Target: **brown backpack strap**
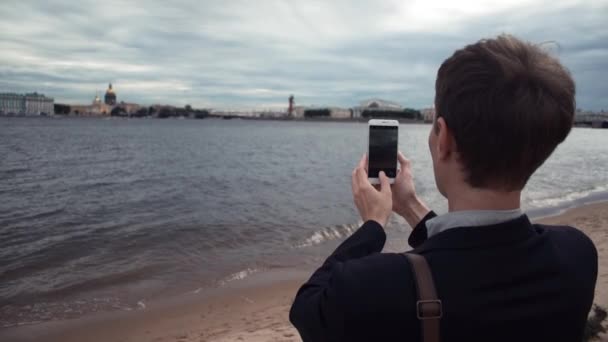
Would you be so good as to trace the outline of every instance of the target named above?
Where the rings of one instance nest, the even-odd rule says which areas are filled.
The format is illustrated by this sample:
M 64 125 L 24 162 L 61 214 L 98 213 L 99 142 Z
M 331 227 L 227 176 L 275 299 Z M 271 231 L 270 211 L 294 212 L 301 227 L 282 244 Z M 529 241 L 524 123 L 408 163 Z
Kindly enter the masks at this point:
M 419 254 L 405 253 L 405 255 L 409 261 L 412 267 L 416 285 L 418 299 L 416 305 L 417 316 L 421 323 L 421 333 L 423 342 L 440 342 L 440 320 L 442 316 L 442 302 L 438 298 L 430 268 L 425 258 Z

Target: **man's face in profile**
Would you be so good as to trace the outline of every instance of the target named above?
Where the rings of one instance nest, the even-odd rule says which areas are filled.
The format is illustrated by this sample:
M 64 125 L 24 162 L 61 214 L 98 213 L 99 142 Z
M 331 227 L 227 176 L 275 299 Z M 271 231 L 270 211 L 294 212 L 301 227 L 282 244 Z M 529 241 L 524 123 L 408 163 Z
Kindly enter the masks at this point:
M 434 174 L 436 185 L 440 193 L 445 197 L 445 192 L 444 194 L 441 172 L 441 168 L 439 164 L 439 159 L 437 155 L 437 147 L 438 135 L 436 129 L 436 113 L 429 133 L 428 143 L 431 156 L 432 160 Z

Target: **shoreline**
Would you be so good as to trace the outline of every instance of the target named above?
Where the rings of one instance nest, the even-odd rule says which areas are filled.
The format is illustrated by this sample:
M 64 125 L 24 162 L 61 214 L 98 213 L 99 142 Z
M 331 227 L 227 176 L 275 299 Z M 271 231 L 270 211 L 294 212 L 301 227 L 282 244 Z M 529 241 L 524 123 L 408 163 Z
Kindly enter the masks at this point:
M 73 118 L 96 119 L 145 119 L 178 120 L 182 119 L 191 120 L 236 120 L 259 121 L 302 122 L 326 122 L 349 123 L 367 123 L 371 118 L 337 118 L 313 117 L 309 118 L 293 117 L 273 117 L 239 116 L 227 115 L 223 116 L 213 114 L 204 118 L 186 117 L 182 116 L 162 118 L 151 116 L 138 117 L 136 116 L 121 116 L 99 115 L 73 115 L 55 114 L 53 115 L 0 115 L 0 118 L 35 118 L 56 119 Z M 603 123 L 589 124 L 574 123 L 572 128 L 595 129 L 608 129 L 608 120 Z M 410 125 L 414 124 L 425 125 L 430 125 L 433 121 L 403 118 L 389 118 L 397 120 L 399 124 Z M 381 115 L 375 118 L 383 118 Z
M 0 118 L 45 118 L 52 119 L 75 118 L 98 119 L 116 118 L 117 119 L 160 119 L 164 120 L 171 119 L 206 120 L 237 120 L 260 121 L 273 121 L 296 122 L 331 122 L 354 123 L 367 123 L 371 118 L 339 118 L 313 117 L 309 118 L 297 117 L 271 117 L 249 116 L 223 115 L 212 114 L 204 118 L 186 117 L 182 116 L 162 118 L 151 116 L 137 117 L 139 116 L 122 116 L 100 115 L 73 115 L 55 114 L 53 115 L 0 115 Z M 601 122 L 596 124 L 574 123 L 572 128 L 604 129 L 608 129 L 608 120 L 602 124 Z M 401 124 L 413 124 L 430 125 L 433 121 L 403 118 L 390 118 L 397 120 Z M 383 118 L 381 115 L 376 118 Z
M 287 313 L 291 305 L 296 290 L 308 277 L 308 271 L 277 270 L 264 273 L 255 274 L 240 282 L 233 282 L 224 287 L 212 289 L 205 293 L 192 292 L 148 303 L 144 309 L 128 311 L 109 311 L 69 320 L 52 321 L 31 325 L 26 325 L 0 329 L 0 340 L 14 342 L 37 341 L 43 340 L 48 342 L 115 341 L 129 342 L 134 341 L 178 341 L 182 342 L 203 341 L 299 341 L 299 335 L 289 322 Z
M 240 281 L 232 282 L 223 287 L 213 289 L 203 294 L 193 292 L 148 303 L 145 308 L 139 310 L 101 313 L 70 320 L 56 321 L 0 329 L 0 341 L 35 341 L 43 339 L 50 342 L 59 341 L 133 341 L 178 342 L 203 341 L 217 342 L 234 341 L 300 341 L 298 333 L 289 322 L 288 313 L 297 289 L 310 276 L 310 272 L 301 270 L 274 270 L 255 274 Z M 594 242 L 598 251 L 599 265 L 594 303 L 608 307 L 608 192 L 571 202 L 569 205 L 551 209 L 558 214 L 535 216 L 531 219 L 535 223 L 572 225 L 585 232 Z
M 184 116 L 174 117 L 160 118 L 152 116 L 140 117 L 131 116 L 89 115 L 66 115 L 57 114 L 49 116 L 31 115 L 12 116 L 4 115 L 0 115 L 0 118 L 12 118 L 35 119 L 121 119 L 126 120 L 135 119 L 174 120 L 195 120 L 199 121 L 210 120 L 228 120 L 265 121 L 294 122 L 327 122 L 350 123 L 367 123 L 371 118 L 333 118 L 315 117 L 311 118 L 267 117 L 241 116 L 237 116 L 225 115 L 227 116 L 211 115 L 202 119 L 191 117 L 182 117 Z M 430 125 L 431 121 L 401 118 L 394 118 L 401 124 L 411 124 Z
M 533 222 L 562 215 L 571 210 L 595 204 L 608 203 L 608 191 L 595 191 L 593 190 L 582 197 L 565 201 L 556 205 L 542 208 L 538 208 L 527 210 L 526 213 Z

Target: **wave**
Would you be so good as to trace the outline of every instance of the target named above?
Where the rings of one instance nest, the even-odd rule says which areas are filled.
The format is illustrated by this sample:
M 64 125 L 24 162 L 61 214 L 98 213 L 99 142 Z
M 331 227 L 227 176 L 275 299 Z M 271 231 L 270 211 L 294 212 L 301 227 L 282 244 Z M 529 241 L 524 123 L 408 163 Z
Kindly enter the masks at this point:
M 17 167 L 19 168 L 5 169 L 0 169 L 0 175 L 5 176 L 11 176 L 15 175 L 19 173 L 23 173 L 31 171 L 31 169 L 26 167 L 22 168 L 21 168 Z
M 561 195 L 529 200 L 529 205 L 535 208 L 542 208 L 555 207 L 574 202 L 584 199 L 591 196 L 600 194 L 608 192 L 608 184 L 602 185 Z
M 26 211 L 16 212 L 8 212 L 5 214 L 4 212 L 0 212 L 0 222 L 3 227 L 9 226 L 15 224 L 19 224 L 30 223 L 34 221 L 45 219 L 62 214 L 66 211 L 66 207 L 64 206 L 62 207 L 45 209 L 37 212 L 33 211 L 34 209 L 30 208 Z
M 260 271 L 259 269 L 255 268 L 248 268 L 235 273 L 234 273 L 224 278 L 217 282 L 221 286 L 222 286 L 230 282 L 238 280 L 242 280 L 251 275 Z
M 329 241 L 348 237 L 358 229 L 363 222 L 359 222 L 354 224 L 346 224 L 328 227 L 327 227 L 315 232 L 301 243 L 295 245 L 294 248 L 302 248 L 309 247 L 323 243 Z
M 38 301 L 55 301 L 66 297 L 76 293 L 90 293 L 120 285 L 131 284 L 140 281 L 144 281 L 149 278 L 151 274 L 157 274 L 165 268 L 160 264 L 153 264 L 103 275 L 81 279 L 76 278 L 67 278 L 66 283 L 61 286 L 56 286 L 46 290 L 34 292 L 25 290 L 20 292 L 18 288 L 14 289 L 12 295 L 6 295 L 5 291 L 0 299 L 0 306 Z M 24 267 L 6 272 L 1 275 L 3 282 L 13 279 L 20 279 L 27 280 L 23 274 L 27 272 L 30 273 L 46 266 L 38 263 L 32 266 Z M 48 281 L 49 277 L 54 277 L 57 281 L 58 275 L 54 274 L 45 275 L 40 279 Z
M 32 304 L 24 305 L 4 305 L 0 307 L 0 328 L 8 328 L 17 326 L 34 325 L 44 322 L 51 321 L 64 320 L 77 318 L 87 314 L 114 311 L 125 311 L 142 310 L 146 309 L 145 304 L 142 299 L 135 305 L 123 301 L 115 297 L 91 297 L 82 299 L 51 301 L 38 301 Z

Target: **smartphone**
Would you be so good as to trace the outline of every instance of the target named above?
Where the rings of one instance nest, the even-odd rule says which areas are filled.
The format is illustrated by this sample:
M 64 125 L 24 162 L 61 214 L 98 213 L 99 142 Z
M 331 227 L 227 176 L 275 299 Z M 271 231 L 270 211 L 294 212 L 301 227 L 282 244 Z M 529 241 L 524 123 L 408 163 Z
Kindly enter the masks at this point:
M 384 171 L 392 185 L 396 176 L 397 170 L 398 134 L 399 123 L 395 120 L 385 120 L 373 119 L 369 121 L 369 137 L 368 166 L 368 177 L 371 184 L 379 184 L 379 172 Z

